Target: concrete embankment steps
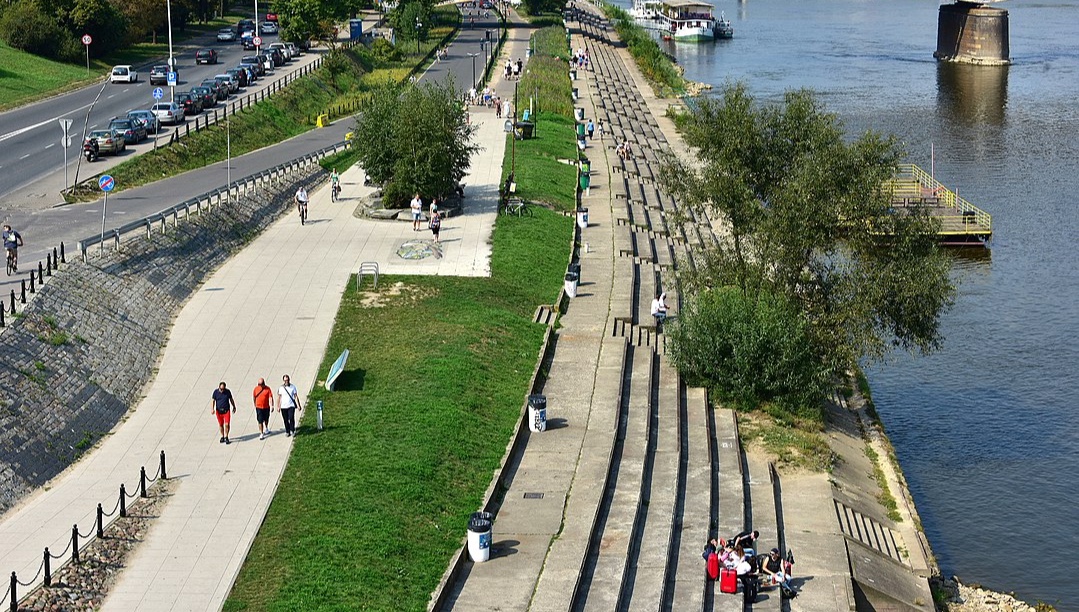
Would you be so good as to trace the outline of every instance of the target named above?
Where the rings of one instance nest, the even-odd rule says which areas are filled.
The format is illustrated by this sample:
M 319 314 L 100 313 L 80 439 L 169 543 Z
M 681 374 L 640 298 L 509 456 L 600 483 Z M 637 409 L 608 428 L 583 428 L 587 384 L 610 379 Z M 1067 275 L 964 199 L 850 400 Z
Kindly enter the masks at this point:
M 686 389 L 681 438 L 679 445 L 685 472 L 685 483 L 682 491 L 685 501 L 682 517 L 678 563 L 674 577 L 674 590 L 671 609 L 677 611 L 703 609 L 706 580 L 701 553 L 712 528 L 712 475 L 715 468 L 712 464 L 709 443 L 707 398 L 703 388 Z
M 882 555 L 910 569 L 910 565 L 900 552 L 898 543 L 900 539 L 895 531 L 888 527 L 835 499 L 834 504 L 841 529 L 846 536 L 878 552 Z
M 777 519 L 775 492 L 772 469 L 765 460 L 755 457 L 747 457 L 749 501 L 747 505 L 747 516 L 749 525 L 760 533 L 755 553 L 759 555 L 780 546 L 780 530 Z M 777 588 L 765 588 L 761 587 L 757 600 L 751 605 L 754 610 L 777 612 L 781 609 L 781 598 Z

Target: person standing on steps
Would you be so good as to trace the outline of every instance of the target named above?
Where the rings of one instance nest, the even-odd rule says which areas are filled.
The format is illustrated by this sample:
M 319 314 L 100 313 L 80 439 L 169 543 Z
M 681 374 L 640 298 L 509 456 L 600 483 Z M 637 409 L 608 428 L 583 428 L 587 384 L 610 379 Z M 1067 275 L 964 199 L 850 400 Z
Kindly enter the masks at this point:
M 270 433 L 269 421 L 270 413 L 273 409 L 274 405 L 273 390 L 265 384 L 264 378 L 260 378 L 253 392 L 253 401 L 256 413 L 256 418 L 259 428 L 261 441 Z
M 298 398 L 298 391 L 295 385 L 291 384 L 289 375 L 283 375 L 283 385 L 278 389 L 278 403 L 283 419 L 286 436 L 289 437 L 293 436 L 295 432 L 295 417 L 297 410 L 302 411 L 302 407 Z
M 420 231 L 420 221 L 422 213 L 422 200 L 419 193 L 416 193 L 415 196 L 410 203 L 410 207 L 413 225 L 413 231 Z
M 236 407 L 231 391 L 227 387 L 225 382 L 220 382 L 218 388 L 212 393 L 211 410 L 211 414 L 215 414 L 219 427 L 220 438 L 219 443 L 230 444 L 229 436 L 230 426 L 230 419 L 231 413 L 235 413 Z

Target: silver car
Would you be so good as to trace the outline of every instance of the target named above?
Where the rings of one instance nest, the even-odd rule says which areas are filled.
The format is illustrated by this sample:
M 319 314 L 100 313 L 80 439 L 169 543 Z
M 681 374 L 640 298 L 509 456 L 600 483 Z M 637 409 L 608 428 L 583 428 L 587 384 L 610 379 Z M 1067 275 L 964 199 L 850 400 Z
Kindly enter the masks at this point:
M 183 107 L 173 102 L 162 102 L 153 105 L 150 110 L 159 120 L 163 124 L 175 124 L 182 123 L 185 119 L 185 115 Z
M 134 110 L 128 112 L 127 115 L 130 118 L 139 120 L 145 125 L 148 133 L 158 134 L 160 127 L 160 122 L 157 116 L 150 110 Z

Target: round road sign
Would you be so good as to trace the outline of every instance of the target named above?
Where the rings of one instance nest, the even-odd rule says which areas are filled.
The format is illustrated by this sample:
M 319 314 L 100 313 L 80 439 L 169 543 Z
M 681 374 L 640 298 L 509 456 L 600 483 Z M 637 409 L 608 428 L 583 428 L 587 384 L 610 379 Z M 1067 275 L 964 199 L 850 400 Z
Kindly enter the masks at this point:
M 262 45 L 262 41 L 261 37 L 257 36 L 255 36 L 252 41 L 255 46 L 260 46 Z
M 92 42 L 92 37 L 88 34 L 84 34 L 81 39 L 82 44 L 86 45 L 90 45 Z
M 98 183 L 102 191 L 108 192 L 112 191 L 115 186 L 114 178 L 110 175 L 102 175 L 99 179 Z
M 162 88 L 158 87 L 153 90 L 152 95 L 154 99 L 159 100 L 163 98 L 164 93 Z

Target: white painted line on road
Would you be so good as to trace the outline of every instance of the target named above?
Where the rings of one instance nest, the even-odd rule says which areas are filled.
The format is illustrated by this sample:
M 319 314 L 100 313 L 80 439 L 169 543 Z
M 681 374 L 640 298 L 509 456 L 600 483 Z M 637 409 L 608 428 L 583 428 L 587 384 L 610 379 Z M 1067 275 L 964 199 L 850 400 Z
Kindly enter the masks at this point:
M 0 142 L 42 126 L 52 123 L 68 115 L 82 110 L 87 108 L 91 105 L 89 104 L 84 105 L 84 106 L 77 108 L 55 117 L 43 121 L 6 134 L 0 135 Z
M 107 96 L 107 99 L 112 99 L 115 95 L 116 94 L 112 94 Z
M 45 149 L 47 149 L 53 147 L 57 143 L 51 143 L 47 145 L 46 144 Z
M 30 155 L 31 154 L 27 154 L 20 157 L 20 160 L 28 158 Z

